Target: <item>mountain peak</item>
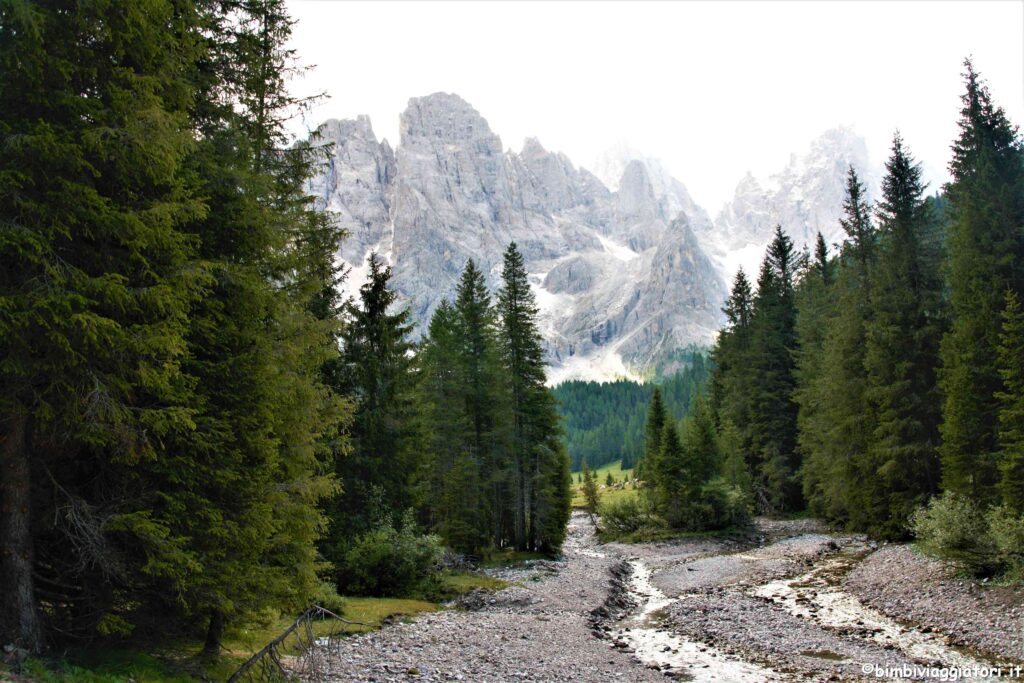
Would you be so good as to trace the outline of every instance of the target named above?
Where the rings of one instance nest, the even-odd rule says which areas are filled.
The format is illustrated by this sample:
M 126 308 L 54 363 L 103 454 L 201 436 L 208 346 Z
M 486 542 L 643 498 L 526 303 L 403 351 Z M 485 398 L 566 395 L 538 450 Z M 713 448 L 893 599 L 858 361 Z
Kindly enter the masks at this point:
M 540 142 L 538 138 L 534 137 L 527 137 L 524 141 L 520 154 L 521 157 L 526 157 L 543 156 L 549 153 Z
M 426 96 L 410 98 L 405 110 L 400 116 L 400 136 L 402 145 L 410 137 L 429 137 L 441 142 L 456 142 L 484 138 L 498 138 L 492 132 L 487 122 L 476 109 L 458 95 L 451 93 L 438 92 Z
M 373 134 L 367 119 L 327 125 L 350 133 L 343 141 L 339 140 L 325 175 L 313 185 L 322 205 L 333 211 L 350 235 L 339 254 L 353 269 L 349 285 L 357 288 L 364 274 L 360 269 L 369 250 L 392 256 L 395 290 L 422 332 L 442 299 L 451 298 L 466 260 L 473 258 L 493 289 L 500 284 L 501 255 L 511 240 L 519 244 L 540 309 L 539 321 L 549 363 L 564 370 L 562 376 L 591 376 L 598 371 L 590 360 L 601 359 L 600 367 L 646 370 L 672 349 L 710 342 L 721 318 L 719 307 L 726 293 L 723 282 L 685 225 L 707 219 L 697 206 L 681 222 L 673 223 L 689 200 L 682 185 L 666 174 L 658 162 L 627 150 L 619 155 L 621 190 L 616 196 L 589 172 L 576 167 L 566 155 L 547 150 L 536 137 L 526 138 L 519 153 L 507 152 L 480 113 L 456 94 L 438 93 L 410 99 L 400 118 L 401 136 L 397 148 L 364 139 Z
M 850 126 L 837 126 L 822 133 L 813 139 L 803 153 L 792 153 L 779 171 L 761 180 L 748 172 L 737 184 L 733 200 L 724 206 L 716 218 L 713 230 L 703 236 L 706 245 L 719 262 L 725 277 L 729 281 L 741 265 L 747 273 L 755 272 L 776 225 L 780 225 L 793 240 L 797 248 L 811 245 L 819 231 L 829 244 L 843 240 L 839 220 L 845 195 L 847 170 L 851 166 L 857 169 L 865 181 L 870 196 L 876 186 L 873 170 L 869 164 L 865 141 Z

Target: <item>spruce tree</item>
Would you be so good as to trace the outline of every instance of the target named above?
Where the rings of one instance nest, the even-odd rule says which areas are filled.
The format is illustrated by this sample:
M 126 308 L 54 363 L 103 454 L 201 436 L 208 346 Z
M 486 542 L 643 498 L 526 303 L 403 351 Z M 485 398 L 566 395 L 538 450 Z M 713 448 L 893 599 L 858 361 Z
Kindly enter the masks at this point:
M 457 313 L 449 301 L 442 301 L 431 318 L 427 337 L 422 341 L 418 356 L 421 377 L 418 385 L 417 402 L 421 425 L 422 448 L 427 457 L 423 458 L 421 479 L 426 489 L 420 493 L 421 504 L 426 510 L 428 527 L 440 534 L 447 544 L 459 551 L 478 554 L 489 541 L 488 530 L 481 522 L 480 510 L 486 504 L 480 480 L 480 463 L 474 458 L 470 447 L 471 425 L 463 400 L 465 390 L 464 365 L 458 361 L 462 346 Z
M 941 382 L 944 395 L 942 435 L 943 487 L 987 503 L 995 500 L 999 476 L 998 403 L 995 394 L 1001 388 L 995 349 L 999 345 L 1000 321 L 1004 293 L 1008 288 L 1020 295 L 1024 290 L 1024 232 L 1024 155 L 1019 134 L 1002 109 L 994 104 L 988 89 L 969 60 L 965 62 L 965 91 L 950 170 L 953 180 L 945 189 L 952 221 L 949 228 L 947 272 L 952 325 L 942 342 Z
M 314 294 L 333 286 L 337 230 L 312 210 L 303 185 L 320 154 L 310 149 L 285 150 L 284 120 L 297 101 L 284 90 L 293 55 L 283 48 L 291 26 L 281 2 L 250 2 L 229 11 L 221 5 L 153 2 L 137 6 L 3 7 L 3 98 L 21 91 L 19 106 L 7 106 L 0 120 L 5 140 L 21 140 L 4 158 L 17 167 L 17 207 L 9 190 L 0 190 L 7 220 L 26 229 L 0 235 L 5 265 L 2 296 L 20 303 L 4 307 L 5 366 L 36 387 L 32 406 L 8 391 L 6 414 L 31 417 L 30 430 L 15 429 L 4 445 L 29 444 L 45 456 L 34 463 L 46 478 L 33 488 L 55 509 L 20 558 L 36 555 L 38 579 L 74 592 L 53 603 L 72 606 L 53 617 L 64 633 L 79 636 L 114 630 L 125 632 L 160 615 L 162 629 L 202 623 L 207 629 L 207 651 L 216 653 L 225 624 L 260 612 L 304 606 L 318 583 L 315 541 L 324 523 L 316 505 L 334 486 L 322 473 L 327 434 L 337 443 L 345 406 L 321 383 L 322 369 L 330 361 L 338 322 L 332 312 L 314 304 Z M 37 648 L 37 627 L 11 626 L 32 649 Z M 17 307 L 40 295 L 28 330 Z M 30 339 L 37 359 L 23 369 L 16 364 Z M 24 297 L 16 288 L 40 280 L 49 283 Z M 38 194 L 57 181 L 62 192 Z M 2 490 L 6 506 L 17 498 Z M 59 402 L 46 388 L 59 387 Z M 48 359 L 43 377 L 38 358 Z
M 859 468 L 861 501 L 851 512 L 854 526 L 888 538 L 899 538 L 906 534 L 909 515 L 939 488 L 939 468 L 937 452 L 940 402 L 935 375 L 942 327 L 940 285 L 937 274 L 928 268 L 927 244 L 921 239 L 932 219 L 925 210 L 919 166 L 915 164 L 897 132 L 882 187 L 883 196 L 877 208 L 880 226 L 880 256 L 872 278 L 871 298 L 873 315 L 866 328 L 865 366 L 867 371 L 866 395 L 873 424 L 871 442 Z
M 693 408 L 685 420 L 681 440 L 681 446 L 684 457 L 685 487 L 694 496 L 699 496 L 702 487 L 720 472 L 720 459 L 718 439 L 713 414 L 707 400 L 703 395 L 699 395 L 694 402 Z
M 661 450 L 656 461 L 656 467 L 652 467 L 652 496 L 655 509 L 661 512 L 671 527 L 683 527 L 688 519 L 688 508 L 686 497 L 689 492 L 686 487 L 687 477 L 685 457 L 676 426 L 672 420 L 668 420 L 664 423 L 660 440 Z
M 711 380 L 711 403 L 720 421 L 728 420 L 737 428 L 740 438 L 740 448 L 745 453 L 749 453 L 749 422 L 750 400 L 754 379 L 750 362 L 751 342 L 751 324 L 753 316 L 753 292 L 749 281 L 741 267 L 735 276 L 730 295 L 723 310 L 727 320 L 713 351 L 715 366 Z
M 763 262 L 758 281 L 758 290 L 753 302 L 751 323 L 750 366 L 756 381 L 750 398 L 749 421 L 750 442 L 759 504 L 767 511 L 799 510 L 803 503 L 797 473 L 801 463 L 796 448 L 796 428 L 797 408 L 794 398 L 795 381 L 793 356 L 796 345 L 795 330 L 795 302 L 793 281 L 796 262 L 792 241 L 778 226 Z
M 596 476 L 590 469 L 586 460 L 583 461 L 582 482 L 582 488 L 586 509 L 592 521 L 593 521 L 598 511 L 599 501 L 599 494 L 597 485 Z
M 194 146 L 188 114 L 194 91 L 189 79 L 200 54 L 195 44 L 197 16 L 188 4 L 155 1 L 140 5 L 10 2 L 0 6 L 0 222 L 0 396 L 0 549 L 0 639 L 36 653 L 44 645 L 37 581 L 54 594 L 48 621 L 77 636 L 91 636 L 113 607 L 111 583 L 129 586 L 140 576 L 140 564 L 128 555 L 140 539 L 129 521 L 138 499 L 129 477 L 135 467 L 162 456 L 165 438 L 192 429 L 191 383 L 182 371 L 188 310 L 204 280 L 186 224 L 207 210 L 186 161 Z M 73 525 L 61 511 L 77 513 Z
M 826 415 L 828 400 L 822 393 L 827 368 L 824 363 L 823 350 L 827 325 L 833 313 L 832 287 L 834 263 L 830 260 L 824 239 L 819 232 L 814 259 L 801 273 L 796 290 L 797 309 L 796 328 L 797 345 L 795 375 L 798 383 L 793 395 L 798 405 L 797 427 L 798 433 L 797 443 L 805 473 L 814 467 L 810 464 L 828 447 L 825 443 L 829 426 Z M 805 497 L 808 492 L 804 486 Z
M 300 609 L 317 587 L 320 562 L 315 545 L 325 523 L 317 504 L 335 489 L 325 458 L 344 449 L 340 428 L 345 419 L 346 406 L 322 383 L 323 369 L 336 354 L 336 314 L 314 304 L 315 295 L 331 285 L 336 232 L 314 211 L 304 185 L 323 156 L 316 150 L 289 147 L 286 123 L 304 103 L 291 95 L 286 83 L 298 68 L 288 44 L 292 22 L 280 0 L 255 0 L 237 6 L 203 5 L 201 43 L 206 50 L 193 75 L 198 88 L 191 111 L 199 142 L 188 162 L 213 210 L 191 224 L 200 255 L 212 275 L 202 298 L 191 310 L 186 368 L 196 387 L 194 432 L 168 446 L 173 457 L 154 460 L 140 485 L 151 489 L 153 516 L 133 518 L 145 535 L 152 594 L 170 596 L 164 606 L 191 620 L 208 622 L 205 652 L 216 655 L 225 625 L 271 609 Z M 151 518 L 163 536 L 147 526 Z M 176 544 L 186 538 L 185 553 Z
M 642 463 L 645 478 L 649 484 L 653 484 L 658 472 L 660 455 L 662 451 L 662 438 L 664 430 L 664 426 L 668 420 L 666 410 L 663 404 L 659 387 L 655 386 L 648 407 L 645 425 L 644 454 Z
M 343 334 L 341 381 L 338 391 L 352 396 L 355 408 L 351 431 L 352 451 L 337 461 L 336 469 L 344 491 L 328 509 L 332 524 L 330 540 L 325 547 L 327 558 L 340 564 L 352 539 L 388 519 L 397 520 L 413 501 L 411 478 L 417 468 L 414 446 L 418 437 L 415 428 L 413 396 L 415 381 L 410 335 L 413 328 L 407 308 L 396 309 L 397 295 L 390 285 L 392 271 L 375 252 L 367 260 L 367 280 L 360 288 L 359 301 L 348 305 L 349 319 Z M 344 567 L 338 564 L 338 582 L 344 582 Z
M 1004 388 L 995 395 L 999 405 L 1000 430 L 998 443 L 1001 462 L 1001 476 L 999 487 L 1003 503 L 1016 515 L 1024 514 L 1024 314 L 1018 298 L 1012 290 L 1006 290 L 1002 330 L 998 352 L 998 369 Z
M 745 272 L 740 268 L 735 277 L 728 300 L 722 310 L 726 317 L 726 325 L 721 331 L 712 353 L 714 365 L 710 380 L 710 406 L 717 420 L 720 433 L 727 437 L 724 441 L 730 481 L 748 495 L 753 494 L 752 463 L 749 422 L 750 414 L 750 402 L 754 379 L 750 360 L 751 346 L 751 323 L 753 315 L 753 293 Z
M 803 453 L 803 490 L 811 510 L 831 521 L 842 524 L 848 520 L 853 496 L 861 484 L 854 463 L 863 459 L 868 447 L 870 432 L 864 394 L 866 382 L 864 359 L 866 325 L 871 315 L 869 283 L 877 252 L 875 231 L 863 187 L 855 170 L 851 167 L 848 173 L 844 213 L 839 222 L 848 236 L 841 249 L 832 297 L 834 314 L 825 319 L 817 370 L 808 381 L 801 377 L 800 397 L 801 407 L 815 405 L 816 418 L 801 424 L 800 442 Z M 805 327 L 803 335 L 813 332 Z M 811 324 L 809 319 L 800 324 Z
M 564 500 L 566 496 L 557 483 L 568 464 L 560 462 L 564 455 L 555 400 L 545 384 L 544 354 L 536 320 L 538 309 L 528 281 L 523 257 L 513 241 L 504 252 L 501 288 L 498 293 L 497 312 L 500 322 L 499 348 L 508 387 L 512 433 L 513 484 L 517 501 L 514 527 L 517 546 L 524 549 L 543 549 L 549 552 L 557 549 L 561 542 L 561 532 L 568 520 L 568 508 L 561 510 L 555 499 Z M 553 531 L 559 539 L 550 537 Z
M 482 521 L 494 546 L 503 548 L 514 539 L 514 497 L 509 490 L 512 472 L 510 461 L 510 437 L 507 420 L 501 418 L 508 413 L 508 401 L 497 341 L 497 323 L 483 275 L 473 261 L 469 259 L 457 285 L 455 308 L 459 339 L 459 353 L 454 359 L 459 365 L 464 382 L 462 408 L 469 423 L 469 453 L 479 468 L 484 504 L 481 510 Z
M 834 265 L 828 253 L 828 247 L 822 234 L 819 232 L 816 237 L 814 259 L 813 258 L 812 268 L 815 274 L 823 285 L 827 288 L 831 285 L 834 279 Z

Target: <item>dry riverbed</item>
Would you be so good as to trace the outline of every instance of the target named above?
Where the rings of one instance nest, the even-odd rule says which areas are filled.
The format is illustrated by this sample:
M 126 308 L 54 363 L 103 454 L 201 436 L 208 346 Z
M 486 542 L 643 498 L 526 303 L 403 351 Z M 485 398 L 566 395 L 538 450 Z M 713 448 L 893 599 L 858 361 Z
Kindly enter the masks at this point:
M 950 578 L 946 567 L 897 545 L 879 548 L 862 537 L 831 534 L 812 521 L 759 521 L 756 534 L 728 540 L 700 539 L 641 545 L 597 544 L 586 516 L 574 514 L 563 561 L 534 563 L 501 573 L 516 585 L 496 593 L 468 595 L 454 608 L 343 641 L 330 656 L 330 681 L 663 681 L 670 677 L 684 680 L 733 682 L 878 679 L 872 667 L 977 667 L 1021 663 L 1022 592 L 1003 588 L 989 593 Z

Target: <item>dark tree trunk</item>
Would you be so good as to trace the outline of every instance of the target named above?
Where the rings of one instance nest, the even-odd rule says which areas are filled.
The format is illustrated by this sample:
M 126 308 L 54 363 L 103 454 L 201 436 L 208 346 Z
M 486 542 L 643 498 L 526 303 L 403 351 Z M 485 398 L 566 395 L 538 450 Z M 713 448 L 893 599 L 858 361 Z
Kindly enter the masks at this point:
M 27 416 L 16 414 L 8 418 L 4 432 L 0 436 L 0 521 L 0 592 L 0 632 L 3 644 L 13 643 L 33 654 L 42 650 L 42 630 L 36 604 L 33 576 L 33 546 L 30 528 L 31 512 L 31 478 L 26 436 Z
M 219 610 L 213 610 L 211 613 L 203 650 L 203 657 L 214 658 L 219 655 L 224 629 L 224 614 Z

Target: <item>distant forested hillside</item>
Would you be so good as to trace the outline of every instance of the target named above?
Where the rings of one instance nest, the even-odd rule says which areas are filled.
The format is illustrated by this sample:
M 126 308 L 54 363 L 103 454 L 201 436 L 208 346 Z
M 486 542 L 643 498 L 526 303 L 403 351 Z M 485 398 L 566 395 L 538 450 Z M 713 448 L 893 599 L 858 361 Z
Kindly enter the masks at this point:
M 707 357 L 698 352 L 690 352 L 688 366 L 659 382 L 642 384 L 623 379 L 607 383 L 588 381 L 569 381 L 553 389 L 563 417 L 564 439 L 569 452 L 573 472 L 581 469 L 584 457 L 590 466 L 595 468 L 621 459 L 623 469 L 632 469 L 643 452 L 643 439 L 646 411 L 654 385 L 660 386 L 665 403 L 676 419 L 680 419 L 688 412 L 693 398 L 706 382 L 710 372 L 710 364 Z

